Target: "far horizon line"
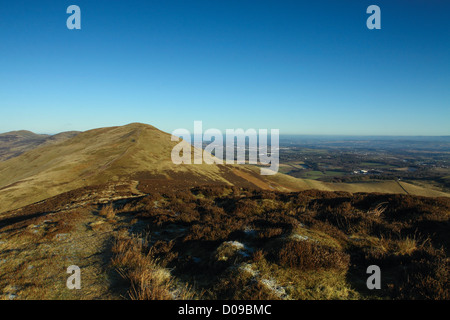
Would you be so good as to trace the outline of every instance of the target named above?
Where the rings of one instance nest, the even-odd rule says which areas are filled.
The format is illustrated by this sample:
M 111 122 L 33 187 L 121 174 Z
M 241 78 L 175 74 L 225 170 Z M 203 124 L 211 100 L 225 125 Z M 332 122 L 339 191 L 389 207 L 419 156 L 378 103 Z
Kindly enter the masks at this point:
M 328 133 L 324 134 L 314 133 L 282 133 L 282 129 L 280 129 L 279 137 L 310 137 L 325 138 L 329 137 L 338 138 L 338 137 L 345 138 L 351 138 L 355 137 L 362 138 L 450 138 L 450 134 L 438 135 L 409 134 L 350 134 L 334 133 L 332 134 Z M 34 131 L 27 129 L 20 129 L 5 131 L 0 131 L 0 134 L 5 134 L 15 132 L 30 132 L 34 134 L 41 135 L 47 135 L 51 136 L 66 132 L 84 132 L 97 129 L 112 127 L 121 127 L 130 125 L 135 124 L 141 124 L 151 126 L 166 133 L 171 134 L 171 132 L 160 129 L 159 128 L 149 124 L 140 122 L 133 122 L 123 125 L 116 125 L 95 127 L 90 129 L 82 130 L 73 129 L 55 132 L 44 132 Z M 229 128 L 232 129 L 242 129 L 247 130 L 244 128 Z M 225 132 L 225 130 L 218 130 Z

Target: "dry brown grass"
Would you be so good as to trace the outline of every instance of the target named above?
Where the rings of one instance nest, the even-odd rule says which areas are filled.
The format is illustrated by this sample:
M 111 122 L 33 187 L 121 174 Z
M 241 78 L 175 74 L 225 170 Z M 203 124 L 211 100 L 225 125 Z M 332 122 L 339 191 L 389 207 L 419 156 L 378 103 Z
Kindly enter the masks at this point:
M 141 238 L 134 236 L 130 237 L 124 236 L 116 238 L 112 251 L 114 255 L 111 266 L 115 267 L 121 276 L 129 281 L 131 288 L 128 293 L 130 299 L 137 300 L 158 300 L 189 299 L 194 298 L 194 292 L 187 286 L 182 286 L 178 284 L 168 269 L 162 268 L 153 257 L 146 239 L 147 237 Z
M 379 217 L 385 212 L 387 208 L 386 204 L 388 203 L 386 202 L 384 202 L 377 205 L 376 205 L 374 209 L 368 211 L 367 213 L 376 217 Z
M 404 238 L 397 242 L 397 253 L 403 255 L 409 255 L 413 253 L 418 248 L 418 244 L 416 239 L 408 236 L 409 237 Z
M 214 286 L 213 290 L 212 299 L 250 300 L 279 300 L 280 298 L 270 289 L 252 275 L 239 269 L 232 269 L 225 273 Z
M 75 212 L 64 211 L 49 220 L 52 213 L 45 213 L 54 208 L 64 208 L 73 199 L 84 194 L 71 194 L 25 208 L 17 214 L 0 219 L 4 226 L 0 231 L 0 247 L 0 258 L 8 259 L 8 270 L 16 277 L 17 272 L 24 274 L 32 272 L 11 261 L 19 261 L 18 248 L 7 239 L 5 231 L 17 237 L 18 244 L 26 241 L 24 255 L 36 251 L 32 245 L 44 240 L 54 247 L 60 244 L 63 253 L 72 252 L 73 241 L 68 236 L 80 236 L 80 250 L 96 238 L 95 247 L 79 256 L 99 260 L 111 236 L 118 230 L 123 230 L 114 241 L 112 248 L 112 266 L 127 280 L 118 293 L 131 299 L 189 299 L 194 298 L 217 299 L 342 299 L 367 298 L 365 290 L 359 287 L 362 269 L 371 264 L 379 265 L 383 272 L 383 288 L 368 298 L 413 298 L 444 299 L 449 296 L 448 272 L 449 224 L 450 200 L 446 198 L 432 199 L 402 195 L 352 194 L 341 192 L 308 191 L 297 193 L 268 192 L 251 189 L 211 186 L 204 190 L 200 187 L 180 191 L 169 188 L 141 197 L 114 202 L 117 223 L 112 223 L 105 217 L 115 210 L 109 205 Z M 130 228 L 139 233 L 149 232 L 153 236 L 128 236 Z M 254 272 L 247 273 L 239 271 L 241 265 L 251 265 Z M 194 284 L 198 291 L 207 292 L 203 297 L 188 289 Z M 57 242 L 55 236 L 63 231 L 69 233 Z M 103 286 L 111 284 L 104 277 Z M 245 248 L 236 248 L 237 243 L 243 244 Z M 106 231 L 94 233 L 91 228 Z M 49 256 L 42 258 L 43 265 Z M 121 205 L 131 203 L 126 209 Z
M 110 290 L 109 282 L 103 280 L 108 276 L 103 268 L 103 263 L 108 253 L 103 249 L 109 240 L 109 232 L 93 232 L 89 226 L 91 222 L 99 219 L 90 206 L 72 209 L 30 218 L 22 221 L 18 221 L 0 229 L 0 299 L 17 299 L 48 300 L 56 299 L 60 300 L 71 299 L 118 299 L 119 295 Z M 69 290 L 66 286 L 67 275 L 66 270 L 69 265 L 78 265 L 82 271 L 82 290 Z
M 112 204 L 108 204 L 108 205 L 103 206 L 99 212 L 99 215 L 106 218 L 106 219 L 111 220 L 115 218 L 116 213 L 113 205 Z
M 325 247 L 309 241 L 287 241 L 277 254 L 277 258 L 278 262 L 281 266 L 285 266 L 302 270 L 310 270 L 331 269 L 346 270 L 350 261 L 349 255 L 332 248 Z

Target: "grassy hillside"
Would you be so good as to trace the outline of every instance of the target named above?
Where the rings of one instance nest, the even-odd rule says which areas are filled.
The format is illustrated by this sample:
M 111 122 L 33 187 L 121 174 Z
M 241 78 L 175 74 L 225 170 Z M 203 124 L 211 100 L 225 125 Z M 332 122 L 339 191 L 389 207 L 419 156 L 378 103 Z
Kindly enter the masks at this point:
M 54 144 L 70 138 L 76 135 L 79 132 L 73 131 L 69 132 L 65 132 L 58 134 L 54 135 L 50 135 L 36 134 L 29 131 L 24 130 L 20 131 L 14 131 L 0 134 L 0 161 L 4 161 L 9 159 L 20 155 L 25 152 L 33 149 L 40 146 Z
M 236 170 L 241 171 L 248 171 L 247 175 L 258 178 L 253 172 L 241 167 L 200 164 L 202 165 L 174 165 L 171 160 L 172 147 L 179 142 L 172 142 L 170 135 L 148 125 L 140 124 L 131 124 L 123 127 L 114 127 L 97 129 L 84 132 L 68 140 L 55 144 L 40 147 L 27 152 L 19 156 L 0 163 L 0 212 L 20 207 L 24 205 L 39 201 L 63 192 L 86 186 L 100 184 L 113 181 L 129 180 L 156 179 L 175 180 L 182 184 L 189 185 L 195 185 L 203 183 L 212 183 L 254 185 L 241 176 L 235 174 Z
M 95 129 L 80 133 L 69 139 L 62 139 L 62 141 L 43 145 L 20 155 L 0 163 L 0 213 L 45 199 L 52 196 L 81 187 L 120 181 L 158 179 L 168 182 L 175 181 L 178 185 L 191 186 L 214 183 L 247 187 L 257 187 L 268 190 L 291 191 L 314 189 L 331 191 L 405 193 L 430 196 L 447 196 L 447 194 L 399 183 L 393 181 L 364 183 L 338 184 L 292 178 L 282 174 L 271 176 L 261 176 L 257 167 L 236 165 L 174 165 L 171 160 L 171 151 L 178 142 L 171 142 L 171 135 L 161 131 L 149 125 L 135 123 L 126 126 Z M 193 147 L 189 146 L 193 152 Z
M 0 217 L 0 298 L 9 299 L 297 299 L 449 299 L 450 275 L 448 252 L 450 248 L 449 237 L 450 199 L 420 197 L 408 195 L 352 194 L 345 192 L 308 191 L 287 193 L 223 186 L 207 186 L 184 189 L 180 186 L 166 189 L 156 186 L 150 181 L 137 186 L 132 183 L 112 184 L 75 190 L 11 212 Z M 74 264 L 82 269 L 82 290 L 67 290 L 66 286 L 66 268 Z M 382 290 L 367 290 L 367 266 L 377 264 L 382 270 Z

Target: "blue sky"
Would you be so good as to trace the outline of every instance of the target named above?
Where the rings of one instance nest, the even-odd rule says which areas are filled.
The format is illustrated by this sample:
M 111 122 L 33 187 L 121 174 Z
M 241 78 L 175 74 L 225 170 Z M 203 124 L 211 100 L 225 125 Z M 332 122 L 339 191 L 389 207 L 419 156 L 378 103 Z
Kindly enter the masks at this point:
M 123 1 L 84 0 L 24 1 L 2 1 L 0 9 L 0 132 L 22 129 L 43 133 L 54 133 L 69 130 L 81 130 L 137 122 L 149 123 L 169 133 L 178 127 L 192 130 L 194 120 L 203 120 L 203 128 L 255 128 L 280 129 L 281 134 L 418 135 L 450 135 L 450 1 L 421 1 L 364 0 L 322 1 L 207 0 L 199 1 Z M 66 25 L 66 9 L 71 3 L 81 7 L 82 30 L 67 30 Z M 381 30 L 366 29 L 367 7 L 373 3 L 381 7 Z

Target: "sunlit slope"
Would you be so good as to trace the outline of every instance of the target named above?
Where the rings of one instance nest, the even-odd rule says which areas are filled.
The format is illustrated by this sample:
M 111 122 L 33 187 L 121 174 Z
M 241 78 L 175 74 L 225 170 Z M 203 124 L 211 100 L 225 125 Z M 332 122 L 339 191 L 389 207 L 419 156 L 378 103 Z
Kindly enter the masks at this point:
M 170 160 L 173 147 L 179 142 L 171 141 L 171 135 L 149 125 L 134 123 L 126 126 L 95 129 L 77 134 L 75 137 L 54 144 L 41 146 L 0 163 L 0 213 L 17 208 L 81 187 L 120 181 L 157 181 L 158 185 L 170 182 L 174 185 L 185 186 L 193 186 L 205 184 L 225 184 L 243 187 L 257 187 L 268 190 L 291 191 L 314 189 L 331 191 L 398 193 L 407 193 L 426 196 L 449 196 L 448 194 L 411 185 L 404 182 L 389 181 L 350 183 L 326 183 L 314 180 L 298 179 L 279 173 L 273 176 L 261 176 L 259 167 L 244 165 L 210 165 L 206 164 L 176 165 Z
M 425 188 L 401 181 L 373 181 L 349 183 L 330 183 L 314 180 L 302 179 L 298 179 L 294 177 L 282 174 L 275 174 L 277 175 L 267 177 L 267 179 L 292 191 L 298 191 L 311 189 L 315 189 L 325 191 L 344 191 L 352 193 L 360 192 L 377 193 L 407 194 L 432 197 L 450 197 L 450 194 L 431 189 Z
M 60 193 L 84 186 L 124 180 L 159 179 L 180 180 L 180 183 L 206 183 L 245 184 L 245 179 L 233 173 L 234 170 L 245 171 L 256 177 L 252 172 L 245 168 L 202 164 L 198 165 L 174 165 L 171 160 L 171 153 L 173 146 L 179 143 L 171 141 L 171 135 L 163 132 L 151 126 L 142 124 L 131 124 L 126 126 L 95 129 L 81 133 L 73 138 L 58 144 L 36 148 L 19 156 L 0 163 L 0 208 L 1 212 L 42 200 Z

